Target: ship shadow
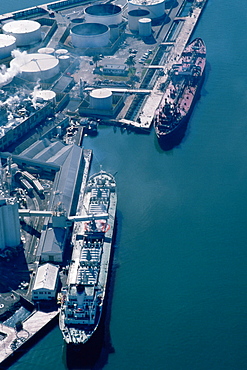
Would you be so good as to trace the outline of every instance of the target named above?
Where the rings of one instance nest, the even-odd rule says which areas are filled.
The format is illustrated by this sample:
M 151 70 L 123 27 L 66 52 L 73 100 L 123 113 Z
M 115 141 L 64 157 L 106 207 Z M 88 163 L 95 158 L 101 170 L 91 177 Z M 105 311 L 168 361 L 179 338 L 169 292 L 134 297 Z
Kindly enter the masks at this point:
M 184 124 L 175 132 L 175 133 L 166 138 L 158 139 L 155 135 L 155 139 L 158 144 L 158 145 L 162 151 L 170 151 L 176 147 L 180 146 L 180 145 L 186 138 L 188 133 L 187 132 L 188 122 Z
M 74 345 L 64 345 L 64 354 L 66 365 L 69 370 L 102 370 L 108 362 L 108 358 L 110 354 L 115 352 L 111 339 L 110 330 L 110 325 L 111 311 L 114 289 L 115 278 L 118 266 L 117 261 L 117 245 L 118 243 L 121 225 L 121 213 L 117 212 L 115 222 L 112 245 L 113 245 L 110 262 L 110 268 L 107 289 L 106 301 L 104 305 L 100 322 L 98 328 L 89 340 L 89 341 L 84 344 Z

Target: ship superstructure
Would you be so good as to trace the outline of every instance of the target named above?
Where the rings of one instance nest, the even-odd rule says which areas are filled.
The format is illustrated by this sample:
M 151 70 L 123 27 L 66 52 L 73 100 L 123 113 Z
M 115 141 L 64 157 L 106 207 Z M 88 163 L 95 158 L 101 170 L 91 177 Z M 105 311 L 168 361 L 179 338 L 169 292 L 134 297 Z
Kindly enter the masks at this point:
M 155 113 L 154 120 L 154 125 L 156 134 L 159 140 L 164 140 L 169 141 L 171 137 L 177 134 L 179 129 L 186 125 L 190 115 L 197 96 L 200 90 L 203 80 L 206 62 L 206 48 L 202 39 L 196 37 L 184 50 L 178 62 L 172 66 L 172 67 L 166 88 L 161 101 Z
M 75 224 L 72 238 L 73 248 L 72 258 L 69 270 L 67 285 L 63 290 L 59 322 L 61 331 L 64 339 L 66 343 L 82 344 L 87 342 L 97 328 L 100 321 L 105 297 L 112 243 L 114 225 L 117 201 L 116 183 L 113 176 L 102 171 L 91 176 L 87 184 L 82 204 L 77 213 L 77 216 L 82 216 L 82 221 L 79 221 Z

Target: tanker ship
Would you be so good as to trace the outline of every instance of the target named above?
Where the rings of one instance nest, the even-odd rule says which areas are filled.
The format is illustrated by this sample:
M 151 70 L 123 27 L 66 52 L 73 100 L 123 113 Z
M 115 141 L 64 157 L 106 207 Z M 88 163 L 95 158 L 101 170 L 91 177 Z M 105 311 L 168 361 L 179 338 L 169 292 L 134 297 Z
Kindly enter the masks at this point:
M 167 85 L 161 101 L 155 113 L 154 122 L 155 131 L 161 147 L 169 148 L 175 142 L 176 144 L 176 139 L 180 140 L 186 129 L 188 120 L 192 111 L 195 102 L 200 90 L 203 81 L 206 63 L 206 48 L 204 43 L 201 38 L 197 38 L 186 46 L 177 63 L 173 65 L 168 78 Z
M 61 308 L 59 316 L 59 324 L 63 338 L 67 344 L 83 344 L 87 342 L 96 330 L 99 324 L 105 299 L 107 282 L 112 245 L 112 241 L 116 210 L 117 200 L 116 183 L 113 176 L 103 171 L 100 171 L 89 178 L 83 199 L 83 204 L 79 206 L 79 213 L 77 210 L 77 221 L 74 226 L 72 237 L 73 250 L 71 262 L 68 274 L 67 286 L 62 289 Z

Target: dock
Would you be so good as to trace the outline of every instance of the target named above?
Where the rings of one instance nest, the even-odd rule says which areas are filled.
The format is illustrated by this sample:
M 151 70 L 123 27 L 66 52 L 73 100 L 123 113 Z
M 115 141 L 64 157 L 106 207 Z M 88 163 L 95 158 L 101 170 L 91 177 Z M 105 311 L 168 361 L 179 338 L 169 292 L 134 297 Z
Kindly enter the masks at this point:
M 161 100 L 163 93 L 159 90 L 160 85 L 166 83 L 168 76 L 168 72 L 171 68 L 175 61 L 179 59 L 193 32 L 193 31 L 197 24 L 204 8 L 206 4 L 207 0 L 196 0 L 193 4 L 192 11 L 189 16 L 185 17 L 175 17 L 173 22 L 171 23 L 170 27 L 172 27 L 172 23 L 176 20 L 180 20 L 182 22 L 182 26 L 174 42 L 165 42 L 160 44 L 160 45 L 164 44 L 172 47 L 167 58 L 164 62 L 163 67 L 164 72 L 164 76 L 160 76 L 157 80 L 153 89 L 151 93 L 148 97 L 139 116 L 139 122 L 138 127 L 144 130 L 151 129 L 153 117 L 156 110 Z M 133 126 L 136 127 L 137 123 L 133 122 Z M 152 65 L 149 66 L 152 68 Z
M 29 344 L 31 345 L 32 340 L 36 337 L 49 326 L 52 322 L 56 320 L 59 312 L 58 310 L 53 311 L 49 312 L 45 312 L 37 310 L 30 316 L 29 316 L 27 320 L 23 322 L 22 328 L 19 332 L 14 328 L 3 325 L 5 324 L 0 324 L 0 363 L 3 367 L 8 360 L 10 363 L 15 352 L 19 351 L 25 347 Z

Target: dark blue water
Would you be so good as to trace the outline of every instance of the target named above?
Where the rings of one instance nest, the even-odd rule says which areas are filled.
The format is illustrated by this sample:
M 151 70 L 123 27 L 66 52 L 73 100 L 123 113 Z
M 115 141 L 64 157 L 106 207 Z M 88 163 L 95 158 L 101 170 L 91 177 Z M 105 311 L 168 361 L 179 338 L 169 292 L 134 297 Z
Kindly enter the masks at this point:
M 97 138 L 84 140 L 85 147 L 94 149 L 94 162 L 92 171 L 98 170 L 101 163 L 104 170 L 116 173 L 119 197 L 118 208 L 117 265 L 111 312 L 110 331 L 111 343 L 115 353 L 108 354 L 105 370 L 164 370 L 200 370 L 219 369 L 234 370 L 247 369 L 247 211 L 247 75 L 246 71 L 247 41 L 247 0 L 230 1 L 209 0 L 194 36 L 203 37 L 207 47 L 208 68 L 201 99 L 196 106 L 190 121 L 186 137 L 180 146 L 169 152 L 161 152 L 153 133 L 149 137 L 117 132 L 110 128 L 103 128 Z M 66 369 L 62 338 L 56 327 L 15 364 L 10 369 L 15 370 Z M 38 4 L 38 1 L 15 1 L 4 4 L 6 11 L 16 7 Z

